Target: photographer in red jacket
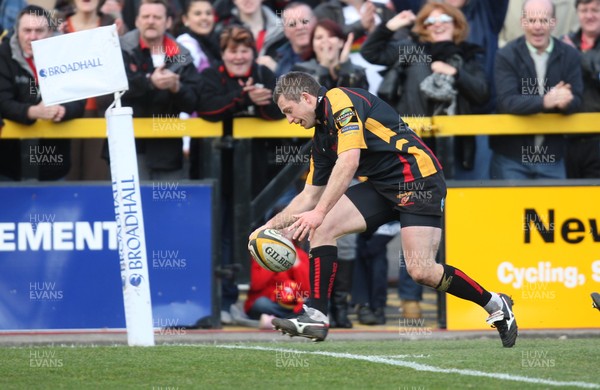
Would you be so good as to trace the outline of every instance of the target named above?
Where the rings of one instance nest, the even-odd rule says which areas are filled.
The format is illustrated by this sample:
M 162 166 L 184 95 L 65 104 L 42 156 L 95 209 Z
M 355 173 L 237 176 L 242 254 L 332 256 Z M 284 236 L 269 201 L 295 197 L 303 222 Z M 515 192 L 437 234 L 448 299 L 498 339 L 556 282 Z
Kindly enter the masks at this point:
M 251 279 L 247 299 L 244 306 L 244 310 L 251 319 L 261 319 L 261 327 L 272 329 L 271 320 L 273 316 L 286 317 L 300 312 L 305 302 L 309 297 L 309 262 L 307 253 L 296 245 L 297 256 L 294 266 L 285 272 L 275 273 L 260 267 L 256 261 L 252 260 L 250 275 Z

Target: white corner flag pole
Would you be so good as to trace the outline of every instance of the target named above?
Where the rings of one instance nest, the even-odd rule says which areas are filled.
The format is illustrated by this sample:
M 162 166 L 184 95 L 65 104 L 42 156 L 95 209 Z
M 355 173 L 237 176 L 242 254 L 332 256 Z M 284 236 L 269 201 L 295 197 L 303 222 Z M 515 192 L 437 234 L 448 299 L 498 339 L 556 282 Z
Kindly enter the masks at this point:
M 120 98 L 124 92 L 116 92 L 115 97 L 115 102 L 106 110 L 108 144 L 109 148 L 114 207 L 117 229 L 118 251 L 120 262 L 128 345 L 133 346 L 155 346 L 146 246 L 137 161 L 132 117 L 133 111 L 131 107 L 121 107 Z

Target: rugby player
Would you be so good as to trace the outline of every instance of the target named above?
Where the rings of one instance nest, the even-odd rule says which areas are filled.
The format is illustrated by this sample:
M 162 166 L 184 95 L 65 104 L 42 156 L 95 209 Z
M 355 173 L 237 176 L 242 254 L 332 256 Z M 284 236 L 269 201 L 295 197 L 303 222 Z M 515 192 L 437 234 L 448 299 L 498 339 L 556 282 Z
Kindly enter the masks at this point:
M 476 303 L 488 312 L 487 322 L 498 330 L 504 347 L 514 347 L 518 332 L 517 323 L 512 310 L 513 300 L 505 294 L 488 291 L 462 271 L 447 264 L 436 263 L 435 259 L 442 233 L 442 221 L 446 188 L 442 167 L 434 154 L 398 115 L 393 108 L 366 90 L 340 87 L 327 90 L 319 85 L 312 76 L 301 72 L 290 72 L 280 77 L 275 88 L 273 98 L 289 122 L 298 124 L 307 129 L 315 128 L 312 143 L 310 169 L 303 191 L 296 196 L 286 208 L 253 233 L 250 238 L 263 228 L 286 229 L 293 239 L 302 240 L 307 236 L 310 243 L 310 268 L 311 300 L 297 318 L 276 318 L 271 322 L 275 328 L 289 335 L 306 337 L 318 341 L 324 340 L 328 332 L 327 306 L 337 267 L 336 239 L 347 234 L 375 230 L 381 225 L 391 221 L 400 220 L 402 245 L 408 272 L 416 282 Z M 362 183 L 349 187 L 354 176 L 367 178 Z

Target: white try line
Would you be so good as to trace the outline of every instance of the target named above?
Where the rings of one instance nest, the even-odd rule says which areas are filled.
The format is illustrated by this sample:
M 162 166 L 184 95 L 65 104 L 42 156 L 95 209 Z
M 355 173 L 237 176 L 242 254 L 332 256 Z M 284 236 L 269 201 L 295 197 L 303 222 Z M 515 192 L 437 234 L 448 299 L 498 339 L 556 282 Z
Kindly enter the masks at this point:
M 495 373 L 466 369 L 444 368 L 408 361 L 393 359 L 388 357 L 368 355 L 361 355 L 346 353 L 341 353 L 322 351 L 306 351 L 290 349 L 255 346 L 229 345 L 214 345 L 218 348 L 281 352 L 299 354 L 318 355 L 344 359 L 359 360 L 374 363 L 384 364 L 409 368 L 419 371 L 438 373 L 446 373 L 478 377 L 482 377 L 519 382 L 529 383 L 552 386 L 567 386 L 592 389 L 600 389 L 600 384 L 575 381 L 559 381 L 502 373 Z

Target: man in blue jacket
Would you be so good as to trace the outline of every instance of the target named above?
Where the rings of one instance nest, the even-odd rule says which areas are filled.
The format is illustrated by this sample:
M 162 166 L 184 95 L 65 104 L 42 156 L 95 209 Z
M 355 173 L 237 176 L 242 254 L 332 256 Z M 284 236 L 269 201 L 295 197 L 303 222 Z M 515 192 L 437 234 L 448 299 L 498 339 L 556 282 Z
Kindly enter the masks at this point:
M 521 22 L 525 35 L 510 42 L 498 52 L 496 57 L 495 74 L 498 113 L 525 115 L 539 113 L 560 113 L 569 114 L 577 111 L 581 104 L 583 87 L 579 54 L 575 49 L 551 36 L 555 21 L 554 6 L 550 0 L 525 0 Z M 496 136 L 490 137 L 490 146 L 494 153 L 492 159 L 490 171 L 492 179 L 566 179 L 564 160 L 564 135 L 532 135 Z M 564 129 L 565 133 L 570 129 Z

